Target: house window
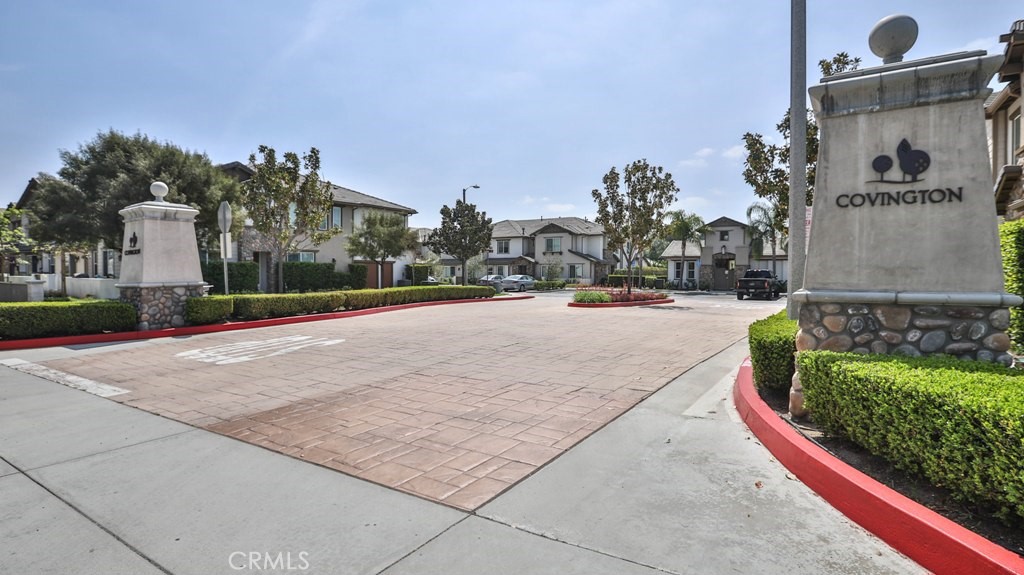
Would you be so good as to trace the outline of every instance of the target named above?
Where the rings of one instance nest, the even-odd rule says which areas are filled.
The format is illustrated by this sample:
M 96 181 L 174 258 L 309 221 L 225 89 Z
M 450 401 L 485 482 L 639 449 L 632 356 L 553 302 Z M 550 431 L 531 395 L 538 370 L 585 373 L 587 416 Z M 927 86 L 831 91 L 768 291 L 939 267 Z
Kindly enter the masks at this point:
M 696 261 L 686 261 L 686 280 L 692 281 L 696 281 Z
M 495 274 L 503 276 L 507 275 L 506 272 L 506 266 L 502 265 L 497 265 L 499 266 L 495 266 Z
M 719 236 L 720 241 L 729 241 L 729 232 L 730 231 L 726 230 L 724 231 L 720 231 L 719 234 L 720 238 Z
M 324 216 L 319 225 L 317 230 L 323 231 L 327 230 L 330 225 L 330 214 Z
M 443 266 L 443 277 L 456 277 L 456 266 Z
M 545 252 L 556 252 L 561 253 L 561 237 L 555 237 L 553 238 L 545 238 Z
M 568 264 L 568 279 L 576 279 L 581 278 L 583 273 L 582 271 L 583 265 L 581 264 Z
M 682 266 L 684 262 L 680 261 L 678 262 L 674 262 L 674 277 L 678 279 L 678 278 L 682 277 Z
M 334 206 L 332 209 L 332 224 L 333 228 L 342 228 L 342 206 Z
M 295 252 L 289 253 L 287 257 L 287 261 L 292 262 L 308 262 L 310 263 L 315 262 L 315 252 L 309 251 L 302 251 L 300 252 Z
M 1008 132 L 1010 161 L 1007 163 L 1015 163 L 1015 158 L 1018 154 L 1021 143 L 1021 113 L 1018 109 L 1015 116 L 1010 119 L 1009 133 Z
M 510 240 L 496 240 L 497 254 L 510 254 Z
M 515 272 L 519 275 L 528 275 L 527 266 L 528 265 L 521 264 L 517 266 L 517 272 Z

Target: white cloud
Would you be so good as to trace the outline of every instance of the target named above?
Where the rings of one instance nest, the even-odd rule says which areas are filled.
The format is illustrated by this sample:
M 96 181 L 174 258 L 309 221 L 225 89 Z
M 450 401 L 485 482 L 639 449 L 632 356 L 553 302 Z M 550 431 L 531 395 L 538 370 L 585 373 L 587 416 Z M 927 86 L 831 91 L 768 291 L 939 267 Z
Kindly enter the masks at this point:
M 745 157 L 746 153 L 745 147 L 741 145 L 737 145 L 727 149 L 723 151 L 721 155 L 726 158 L 733 159 L 737 159 Z
M 704 167 L 707 165 L 707 161 L 703 158 L 692 158 L 694 159 L 681 160 L 678 164 L 680 167 L 691 168 Z
M 550 203 L 545 206 L 545 210 L 549 212 L 556 213 L 565 213 L 572 212 L 576 207 L 572 204 L 568 204 Z
M 527 196 L 524 196 L 520 203 L 524 205 L 530 205 L 535 204 L 537 200 L 531 196 L 529 195 L 525 195 Z
M 706 158 L 714 155 L 715 151 L 713 148 L 705 147 L 697 151 L 694 155 L 699 158 Z

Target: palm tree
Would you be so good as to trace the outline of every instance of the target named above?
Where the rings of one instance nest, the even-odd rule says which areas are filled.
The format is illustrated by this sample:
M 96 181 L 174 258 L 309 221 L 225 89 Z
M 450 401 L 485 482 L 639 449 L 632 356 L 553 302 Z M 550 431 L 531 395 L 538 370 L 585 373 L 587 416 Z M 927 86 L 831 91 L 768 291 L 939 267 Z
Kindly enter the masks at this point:
M 751 250 L 754 259 L 759 259 L 763 253 L 765 240 L 769 242 L 772 255 L 772 269 L 773 275 L 777 275 L 776 270 L 776 252 L 779 239 L 786 236 L 785 218 L 779 205 L 775 200 L 767 202 L 755 202 L 748 207 L 746 213 L 748 224 L 752 233 Z
M 688 242 L 695 242 L 699 244 L 706 230 L 705 221 L 698 215 L 681 209 L 668 212 L 670 220 L 667 227 L 670 239 L 681 241 L 681 261 L 679 279 L 679 289 L 683 288 L 683 274 L 685 266 L 685 250 Z

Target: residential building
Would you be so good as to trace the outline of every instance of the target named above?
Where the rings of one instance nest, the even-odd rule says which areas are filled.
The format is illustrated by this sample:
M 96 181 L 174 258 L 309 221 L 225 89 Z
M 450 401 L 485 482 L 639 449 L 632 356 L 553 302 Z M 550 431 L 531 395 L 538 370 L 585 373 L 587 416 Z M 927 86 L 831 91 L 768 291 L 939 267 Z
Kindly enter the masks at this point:
M 361 223 L 364 215 L 370 210 L 381 210 L 402 214 L 408 223 L 408 216 L 417 213 L 416 210 L 363 193 L 330 183 L 334 203 L 331 212 L 320 225 L 320 230 L 339 228 L 343 231 L 321 245 L 313 245 L 308 242 L 300 242 L 297 249 L 288 254 L 288 261 L 332 263 L 337 271 L 347 271 L 349 264 L 356 263 L 367 265 L 367 287 L 378 286 L 378 264 L 349 253 L 347 246 L 347 239 Z M 255 261 L 260 265 L 259 284 L 261 291 L 268 290 L 275 280 L 276 265 L 270 245 L 264 237 L 252 227 L 252 221 L 246 221 L 246 225 L 238 240 L 237 258 L 242 261 Z M 415 262 L 415 254 L 410 253 L 386 262 L 381 271 L 381 287 L 392 287 L 398 278 L 403 277 L 405 265 Z M 243 182 L 254 174 L 253 169 L 239 162 L 233 162 L 219 167 Z
M 750 265 L 750 239 L 747 225 L 726 217 L 721 217 L 707 224 L 701 254 L 700 283 L 714 290 L 730 290 L 735 288 L 735 281 Z
M 995 201 L 998 215 L 1003 215 L 1007 221 L 1024 217 L 1024 187 L 1021 182 L 1024 169 L 1024 143 L 1021 138 L 1021 73 L 1024 66 L 1024 20 L 1017 20 L 1009 32 L 1000 36 L 1000 41 L 1006 44 L 1004 51 L 1004 61 L 997 73 L 998 81 L 1008 83 L 1001 91 L 992 95 L 986 103 L 985 111 L 990 131 L 990 147 Z
M 667 279 L 670 285 L 683 288 L 689 284 L 693 289 L 699 287 L 700 269 L 701 265 L 702 245 L 694 241 L 687 242 L 684 255 L 682 251 L 682 241 L 673 239 L 661 254 L 661 258 L 667 262 L 668 270 Z M 682 277 L 682 283 L 679 282 Z
M 607 240 L 602 226 L 585 218 L 571 217 L 522 220 L 504 220 L 494 224 L 491 243 L 485 261 L 488 274 L 507 275 L 526 274 L 537 278 L 552 277 L 584 284 L 600 283 L 611 273 L 614 257 L 607 248 Z

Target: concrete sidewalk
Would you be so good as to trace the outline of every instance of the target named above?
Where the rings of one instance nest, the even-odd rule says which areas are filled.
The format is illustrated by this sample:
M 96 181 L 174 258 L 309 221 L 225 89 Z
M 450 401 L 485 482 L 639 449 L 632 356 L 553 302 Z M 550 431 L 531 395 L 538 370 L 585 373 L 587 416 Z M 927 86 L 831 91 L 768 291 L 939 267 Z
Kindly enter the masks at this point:
M 409 573 L 919 573 L 923 570 L 850 522 L 786 472 L 739 421 L 728 398 L 735 371 L 747 352 L 745 339 L 694 368 L 545 467 L 473 513 L 453 509 L 274 452 L 183 424 L 0 366 L 0 573 L 301 573 L 346 574 Z

